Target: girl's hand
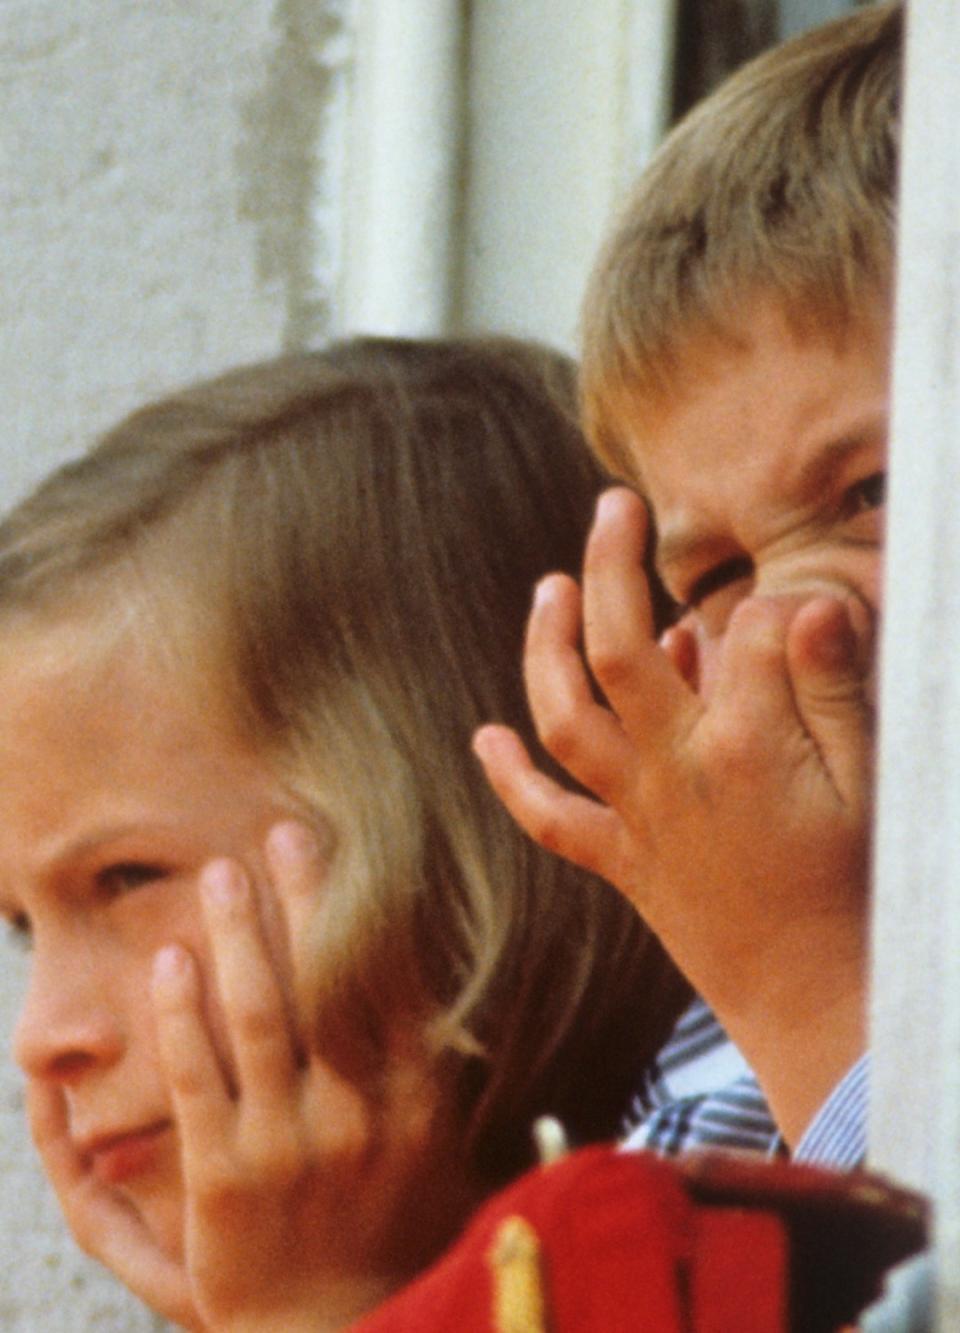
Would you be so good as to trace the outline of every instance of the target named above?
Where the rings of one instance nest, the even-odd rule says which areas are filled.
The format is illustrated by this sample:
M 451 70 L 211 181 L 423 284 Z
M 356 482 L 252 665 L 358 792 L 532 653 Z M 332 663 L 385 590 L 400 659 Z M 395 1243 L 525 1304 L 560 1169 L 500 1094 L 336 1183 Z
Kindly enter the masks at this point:
M 406 1151 L 397 1154 L 383 1135 L 376 1136 L 365 1100 L 299 1042 L 289 996 L 297 991 L 295 975 L 280 980 L 248 876 L 236 861 L 216 860 L 201 875 L 201 893 L 215 972 L 217 1001 L 207 994 L 196 960 L 178 944 L 165 947 L 156 957 L 153 989 L 162 1062 L 168 1079 L 180 1141 L 185 1201 L 185 1261 L 191 1296 L 206 1328 L 222 1333 L 339 1329 L 384 1297 L 397 1281 L 380 1246 L 405 1186 Z M 313 922 L 324 866 L 315 838 L 299 824 L 284 823 L 273 828 L 266 844 L 267 869 L 292 942 L 305 937 Z

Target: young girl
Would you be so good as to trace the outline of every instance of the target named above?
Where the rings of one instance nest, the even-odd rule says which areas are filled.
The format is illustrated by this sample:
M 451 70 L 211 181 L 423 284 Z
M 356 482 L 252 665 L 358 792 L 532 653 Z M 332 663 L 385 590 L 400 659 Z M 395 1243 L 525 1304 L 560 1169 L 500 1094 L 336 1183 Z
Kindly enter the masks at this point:
M 477 1202 L 529 1163 L 531 1122 L 551 1112 L 578 1142 L 612 1136 L 639 1076 L 687 999 L 686 987 L 616 892 L 529 844 L 497 805 L 468 749 L 473 729 L 492 716 L 530 734 L 516 667 L 530 587 L 546 570 L 576 568 L 595 496 L 603 482 L 573 425 L 571 368 L 558 356 L 509 341 L 447 344 L 363 340 L 238 371 L 143 409 L 50 479 L 0 526 L 0 906 L 34 953 L 14 1050 L 27 1076 L 33 1134 L 76 1238 L 154 1308 L 188 1328 L 234 1332 L 342 1329 L 429 1263 L 460 1229 Z

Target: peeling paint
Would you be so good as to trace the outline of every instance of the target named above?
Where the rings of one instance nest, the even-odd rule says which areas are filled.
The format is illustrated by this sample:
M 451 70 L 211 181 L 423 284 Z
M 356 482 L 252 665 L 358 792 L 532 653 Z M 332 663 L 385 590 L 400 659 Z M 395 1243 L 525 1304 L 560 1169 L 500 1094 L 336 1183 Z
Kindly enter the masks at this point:
M 276 41 L 267 55 L 263 87 L 241 107 L 242 137 L 236 155 L 241 187 L 240 217 L 256 226 L 258 271 L 262 282 L 282 288 L 286 311 L 283 346 L 291 351 L 315 343 L 335 322 L 334 284 L 331 278 L 336 251 L 335 201 L 340 187 L 343 137 L 346 131 L 348 82 L 353 55 L 351 28 L 352 0 L 318 6 L 314 0 L 277 0 L 271 25 Z

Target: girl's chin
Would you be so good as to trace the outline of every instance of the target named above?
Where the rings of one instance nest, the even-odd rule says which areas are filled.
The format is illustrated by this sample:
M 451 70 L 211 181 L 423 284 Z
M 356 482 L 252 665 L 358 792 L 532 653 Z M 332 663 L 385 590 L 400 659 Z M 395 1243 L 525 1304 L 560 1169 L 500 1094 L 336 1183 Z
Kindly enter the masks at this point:
M 182 1193 L 178 1181 L 175 1187 L 164 1188 L 158 1184 L 150 1188 L 144 1186 L 125 1188 L 121 1191 L 138 1216 L 146 1231 L 165 1257 L 176 1262 L 182 1262 L 184 1251 L 184 1213 Z

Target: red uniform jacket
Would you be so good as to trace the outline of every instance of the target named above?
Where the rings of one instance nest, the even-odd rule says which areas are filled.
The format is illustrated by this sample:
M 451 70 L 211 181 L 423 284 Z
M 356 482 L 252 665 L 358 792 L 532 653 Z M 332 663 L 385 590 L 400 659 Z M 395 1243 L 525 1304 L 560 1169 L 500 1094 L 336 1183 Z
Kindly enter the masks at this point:
M 831 1333 L 852 1320 L 879 1293 L 884 1269 L 923 1246 L 926 1212 L 922 1199 L 865 1173 L 840 1174 L 723 1154 L 700 1154 L 681 1163 L 606 1148 L 578 1151 L 555 1165 L 535 1169 L 484 1205 L 456 1244 L 432 1269 L 352 1328 L 352 1333 L 795 1333 Z

